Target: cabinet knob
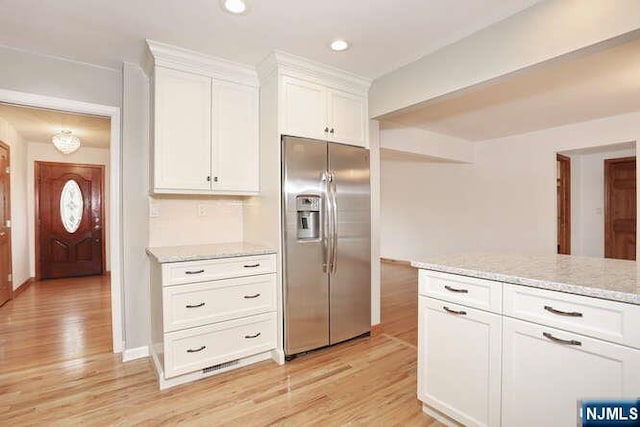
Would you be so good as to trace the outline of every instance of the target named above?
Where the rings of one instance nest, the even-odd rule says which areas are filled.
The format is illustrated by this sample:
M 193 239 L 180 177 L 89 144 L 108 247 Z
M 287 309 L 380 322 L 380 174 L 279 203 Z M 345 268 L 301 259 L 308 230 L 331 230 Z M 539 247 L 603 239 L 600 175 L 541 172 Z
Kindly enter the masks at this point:
M 207 182 L 210 182 L 211 181 L 211 177 L 209 176 L 206 177 Z
M 214 177 L 214 182 L 218 182 L 218 177 L 216 177 L 218 176 Z
M 331 134 L 334 134 L 334 128 L 331 128 L 330 131 Z
M 325 133 L 329 132 L 329 128 L 327 127 L 325 127 L 324 131 Z

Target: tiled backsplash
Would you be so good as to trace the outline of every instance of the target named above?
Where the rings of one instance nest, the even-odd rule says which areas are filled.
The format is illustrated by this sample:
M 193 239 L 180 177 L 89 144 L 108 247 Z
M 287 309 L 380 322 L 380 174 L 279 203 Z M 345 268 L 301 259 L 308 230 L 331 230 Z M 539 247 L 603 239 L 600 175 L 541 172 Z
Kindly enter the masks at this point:
M 239 241 L 243 240 L 243 200 L 239 198 L 222 197 L 174 196 L 159 197 L 149 198 L 150 247 L 216 243 Z

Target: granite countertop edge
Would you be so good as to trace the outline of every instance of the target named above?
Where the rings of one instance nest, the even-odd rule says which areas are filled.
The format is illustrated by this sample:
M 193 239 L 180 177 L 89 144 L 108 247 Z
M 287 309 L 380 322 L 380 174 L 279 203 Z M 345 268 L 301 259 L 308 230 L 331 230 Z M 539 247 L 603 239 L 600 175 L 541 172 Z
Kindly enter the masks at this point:
M 278 253 L 275 249 L 267 246 L 253 245 L 255 247 L 238 249 L 215 249 L 213 244 L 210 250 L 203 250 L 202 247 L 206 245 L 197 245 L 193 247 L 200 249 L 194 249 L 192 254 L 187 254 L 183 253 L 174 255 L 157 253 L 160 251 L 170 251 L 173 247 L 166 247 L 146 248 L 146 253 L 157 262 L 161 264 L 181 262 L 192 261 L 212 260 L 213 259 L 231 258 L 247 256 L 266 255 Z M 174 247 L 175 248 L 181 248 L 184 252 L 188 246 Z
M 529 278 L 473 269 L 463 268 L 418 261 L 412 261 L 411 266 L 417 268 L 478 278 L 519 285 L 567 293 L 632 304 L 636 305 L 640 305 L 640 295 L 636 294 L 586 286 Z

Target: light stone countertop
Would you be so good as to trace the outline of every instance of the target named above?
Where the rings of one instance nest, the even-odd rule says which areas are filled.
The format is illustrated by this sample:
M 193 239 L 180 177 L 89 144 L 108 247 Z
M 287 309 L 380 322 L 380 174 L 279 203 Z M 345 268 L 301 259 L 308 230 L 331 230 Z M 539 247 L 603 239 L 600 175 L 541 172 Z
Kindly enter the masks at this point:
M 412 267 L 491 280 L 557 291 L 640 305 L 640 275 L 635 261 L 547 254 L 481 253 L 471 253 L 430 258 L 411 262 Z
M 273 248 L 268 246 L 246 242 L 232 242 L 226 243 L 200 245 L 193 245 L 162 247 L 147 248 L 145 252 L 158 263 L 166 263 L 203 260 L 257 255 L 272 254 L 278 252 Z

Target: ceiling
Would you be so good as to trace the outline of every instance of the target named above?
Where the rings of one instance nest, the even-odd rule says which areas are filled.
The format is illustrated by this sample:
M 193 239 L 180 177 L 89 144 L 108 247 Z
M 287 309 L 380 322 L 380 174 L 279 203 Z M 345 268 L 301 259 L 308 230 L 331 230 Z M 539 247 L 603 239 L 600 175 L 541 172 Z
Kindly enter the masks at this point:
M 640 40 L 634 40 L 603 50 L 592 52 L 579 57 L 567 58 L 549 63 L 470 90 L 405 111 L 388 115 L 385 119 L 401 125 L 423 128 L 430 131 L 473 141 L 479 141 L 513 135 L 631 112 L 640 111 Z
M 251 0 L 251 11 L 247 15 L 235 16 L 222 11 L 217 0 L 60 0 L 52 1 L 30 0 L 0 0 L 0 44 L 13 47 L 119 69 L 123 61 L 141 63 L 144 55 L 144 40 L 148 38 L 251 65 L 257 64 L 275 48 L 331 65 L 371 78 L 375 78 L 531 6 L 540 0 L 327 0 L 319 1 L 297 0 Z M 348 51 L 336 53 L 328 49 L 328 44 L 336 38 L 344 38 L 353 44 Z
M 88 147 L 105 148 L 109 147 L 110 135 L 110 118 L 67 113 L 58 111 L 17 106 L 0 103 L 0 116 L 9 122 L 23 138 L 26 142 L 49 143 L 52 136 L 62 130 L 67 129 L 80 138 L 82 146 Z

